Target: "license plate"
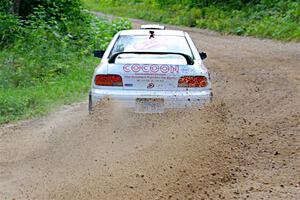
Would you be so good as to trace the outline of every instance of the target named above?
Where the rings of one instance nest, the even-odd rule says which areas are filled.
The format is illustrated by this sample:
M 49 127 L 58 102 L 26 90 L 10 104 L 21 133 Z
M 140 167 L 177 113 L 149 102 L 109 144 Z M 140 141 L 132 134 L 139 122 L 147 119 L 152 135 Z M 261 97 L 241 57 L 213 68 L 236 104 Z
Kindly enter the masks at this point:
M 164 99 L 158 98 L 137 98 L 136 101 L 136 112 L 141 113 L 160 113 L 164 112 Z

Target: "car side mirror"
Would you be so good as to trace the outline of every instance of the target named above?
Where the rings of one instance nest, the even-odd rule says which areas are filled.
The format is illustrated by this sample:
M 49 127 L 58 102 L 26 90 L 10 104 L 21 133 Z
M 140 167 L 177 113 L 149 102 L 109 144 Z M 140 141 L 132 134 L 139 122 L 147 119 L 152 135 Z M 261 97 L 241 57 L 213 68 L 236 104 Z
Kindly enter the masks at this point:
M 207 58 L 207 54 L 204 52 L 200 52 L 199 54 L 202 60 L 206 59 Z
M 101 58 L 102 58 L 105 52 L 106 51 L 101 50 L 98 50 L 94 51 L 94 57 Z

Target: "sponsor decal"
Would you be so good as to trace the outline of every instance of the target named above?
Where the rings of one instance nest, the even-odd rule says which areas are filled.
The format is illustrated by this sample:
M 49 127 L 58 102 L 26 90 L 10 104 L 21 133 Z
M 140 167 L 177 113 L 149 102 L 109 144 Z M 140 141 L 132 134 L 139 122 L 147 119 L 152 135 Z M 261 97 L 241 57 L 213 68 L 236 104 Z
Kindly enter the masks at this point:
M 155 88 L 154 87 L 154 83 L 149 83 L 147 87 L 149 89 Z
M 152 74 L 165 74 L 169 73 L 178 74 L 179 72 L 179 65 L 170 65 L 164 64 L 160 65 L 154 64 L 125 64 L 123 67 L 124 72 L 128 72 L 127 73 L 131 72 L 135 73 Z
M 132 87 L 134 85 L 132 84 L 126 84 L 125 82 L 125 87 Z
M 156 74 L 158 75 L 149 74 L 143 75 L 145 74 L 139 74 L 137 75 L 125 75 L 124 78 L 129 79 L 137 79 L 138 81 L 141 80 L 149 82 L 149 81 L 154 79 L 156 81 L 161 80 L 159 81 L 168 80 L 177 80 L 178 78 L 179 77 L 165 76 L 163 75 L 165 74 Z
M 164 48 L 164 44 L 163 44 L 160 42 L 159 42 L 152 38 L 152 40 L 148 40 L 144 42 L 136 44 L 133 46 L 134 50 L 142 51 L 151 50 L 157 50 L 162 49 Z

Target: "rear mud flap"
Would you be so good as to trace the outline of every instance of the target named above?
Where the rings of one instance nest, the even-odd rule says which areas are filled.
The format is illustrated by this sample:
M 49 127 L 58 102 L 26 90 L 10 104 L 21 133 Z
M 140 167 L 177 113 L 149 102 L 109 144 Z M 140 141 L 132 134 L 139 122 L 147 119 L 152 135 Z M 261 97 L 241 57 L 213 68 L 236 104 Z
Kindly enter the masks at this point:
M 91 114 L 93 110 L 93 105 L 91 91 L 89 91 L 89 97 L 88 108 L 89 114 Z

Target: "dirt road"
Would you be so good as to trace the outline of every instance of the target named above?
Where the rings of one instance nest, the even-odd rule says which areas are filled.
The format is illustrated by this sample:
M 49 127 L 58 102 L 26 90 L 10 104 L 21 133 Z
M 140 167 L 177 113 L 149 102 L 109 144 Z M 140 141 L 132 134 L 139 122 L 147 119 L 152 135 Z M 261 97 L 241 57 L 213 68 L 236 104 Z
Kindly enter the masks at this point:
M 81 199 L 121 200 L 134 199 L 192 199 L 196 200 L 205 199 L 300 199 L 300 44 L 291 43 L 285 44 L 274 41 L 232 36 L 222 36 L 216 33 L 194 29 L 176 28 L 188 31 L 200 50 L 206 51 L 208 55 L 206 64 L 212 73 L 215 101 L 200 110 L 193 109 L 182 112 L 169 112 L 162 115 L 140 115 L 124 112 L 120 106 L 109 102 L 103 103 L 103 109 L 91 116 L 87 115 L 87 104 L 84 102 L 67 107 L 44 118 L 7 125 L 0 128 L 0 199 L 23 199 Z M 134 25 L 139 25 L 142 21 L 136 20 Z

